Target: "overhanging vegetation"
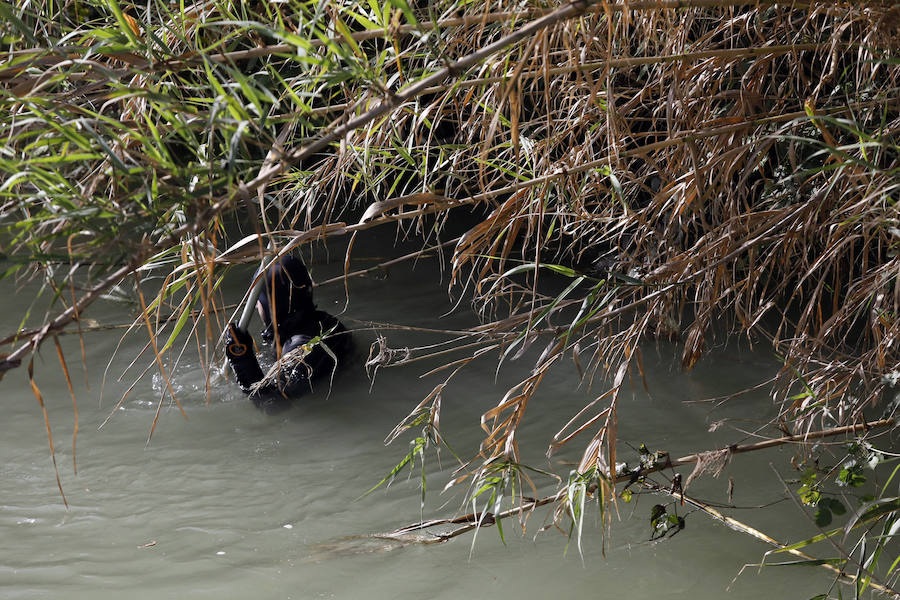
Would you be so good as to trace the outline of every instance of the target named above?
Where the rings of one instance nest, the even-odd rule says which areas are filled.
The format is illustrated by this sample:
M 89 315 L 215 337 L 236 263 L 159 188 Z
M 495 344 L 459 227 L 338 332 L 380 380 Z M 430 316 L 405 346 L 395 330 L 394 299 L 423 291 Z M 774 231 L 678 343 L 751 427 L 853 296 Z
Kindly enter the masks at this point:
M 39 279 L 55 296 L 58 310 L 36 329 L 11 332 L 2 370 L 17 368 L 45 340 L 80 324 L 91 304 L 114 287 L 137 283 L 141 327 L 156 367 L 165 375 L 183 351 L 196 346 L 207 369 L 218 361 L 211 350 L 233 310 L 216 290 L 230 267 L 330 237 L 352 237 L 365 228 L 394 227 L 430 246 L 444 243 L 441 229 L 455 211 L 478 211 L 485 217 L 452 242 L 452 289 L 469 295 L 483 322 L 457 341 L 461 357 L 447 360 L 447 377 L 393 432 L 391 439 L 414 427 L 424 448 L 440 443 L 441 392 L 454 373 L 476 360 L 512 360 L 537 342 L 542 349 L 532 371 L 482 416 L 483 444 L 455 482 L 470 482 L 472 499 L 495 509 L 528 486 L 515 436 L 551 367 L 573 358 L 587 381 L 597 380 L 603 391 L 548 442 L 550 455 L 565 444 L 582 443 L 582 459 L 568 481 L 607 500 L 615 497 L 617 404 L 623 384 L 641 371 L 641 342 L 660 338 L 681 340 L 683 367 L 694 367 L 717 330 L 767 341 L 784 361 L 771 393 L 780 410 L 776 425 L 790 435 L 861 423 L 867 406 L 884 412 L 886 393 L 898 383 L 900 149 L 898 144 L 900 5 L 876 1 L 789 3 L 712 0 L 542 4 L 412 3 L 404 1 L 129 3 L 99 0 L 73 3 L 36 2 L 1 6 L 0 127 L 6 144 L 0 151 L 0 219 L 6 278 Z M 139 282 L 151 275 L 163 281 L 157 296 L 145 298 Z M 575 517 L 572 495 L 560 494 L 561 516 Z M 369 366 L 388 365 L 395 356 L 382 347 Z

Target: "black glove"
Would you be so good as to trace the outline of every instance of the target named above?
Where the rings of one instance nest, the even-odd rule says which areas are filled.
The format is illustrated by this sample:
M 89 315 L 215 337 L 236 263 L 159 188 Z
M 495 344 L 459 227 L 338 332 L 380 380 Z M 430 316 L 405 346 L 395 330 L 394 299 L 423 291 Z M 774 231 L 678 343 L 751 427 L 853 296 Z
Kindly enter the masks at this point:
M 224 339 L 226 355 L 235 373 L 237 381 L 242 389 L 246 391 L 255 383 L 264 377 L 255 354 L 252 336 L 233 321 L 229 326 Z
M 246 330 L 241 328 L 237 322 L 232 322 L 229 325 L 224 338 L 226 353 L 230 359 L 242 358 L 246 353 L 253 351 L 253 338 Z

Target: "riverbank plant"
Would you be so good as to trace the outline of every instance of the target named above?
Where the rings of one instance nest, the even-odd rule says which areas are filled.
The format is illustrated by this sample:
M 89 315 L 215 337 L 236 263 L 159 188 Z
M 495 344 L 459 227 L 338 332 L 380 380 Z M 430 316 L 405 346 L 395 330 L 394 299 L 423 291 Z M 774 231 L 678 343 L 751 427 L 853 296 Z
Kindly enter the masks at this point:
M 522 496 L 530 484 L 522 474 L 517 434 L 553 365 L 572 359 L 597 396 L 547 442 L 549 454 L 578 443 L 583 450 L 576 470 L 559 476 L 558 517 L 581 527 L 586 496 L 615 498 L 618 405 L 624 384 L 640 376 L 644 343 L 675 340 L 684 370 L 695 366 L 717 337 L 742 336 L 770 345 L 785 365 L 769 388 L 779 411 L 770 431 L 777 436 L 855 424 L 895 409 L 885 394 L 898 379 L 900 146 L 898 142 L 900 5 L 879 1 L 773 3 L 718 0 L 545 3 L 373 0 L 197 2 L 41 1 L 0 4 L 0 176 L 0 222 L 5 286 L 36 279 L 53 299 L 52 311 L 7 333 L 3 371 L 27 365 L 35 349 L 56 335 L 106 326 L 90 307 L 98 298 L 119 293 L 136 300 L 135 335 L 147 336 L 141 363 L 168 375 L 184 351 L 197 352 L 208 372 L 218 364 L 220 334 L 235 308 L 218 290 L 231 267 L 334 238 L 347 240 L 347 277 L 356 235 L 375 227 L 449 251 L 450 292 L 469 301 L 483 323 L 451 342 L 459 353 L 446 361 L 447 378 L 409 416 L 439 446 L 442 392 L 455 373 L 475 361 L 533 360 L 533 369 L 481 416 L 484 439 L 453 481 L 468 481 L 474 506 Z M 429 354 L 429 349 L 396 354 L 383 344 L 369 358 L 373 370 Z M 459 213 L 479 217 L 458 236 L 445 233 Z M 160 405 L 178 400 L 171 385 Z

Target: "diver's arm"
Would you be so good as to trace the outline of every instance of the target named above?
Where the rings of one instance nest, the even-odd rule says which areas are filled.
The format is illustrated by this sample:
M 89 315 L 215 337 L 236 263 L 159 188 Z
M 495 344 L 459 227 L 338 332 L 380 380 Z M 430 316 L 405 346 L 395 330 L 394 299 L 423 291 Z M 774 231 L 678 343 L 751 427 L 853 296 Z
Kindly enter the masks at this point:
M 282 353 L 286 354 L 309 343 L 317 337 L 327 334 L 325 338 L 312 345 L 300 363 L 279 373 L 276 380 L 268 380 L 260 386 L 264 377 L 253 348 L 253 340 L 249 333 L 235 323 L 231 324 L 225 338 L 226 354 L 241 388 L 249 397 L 256 407 L 269 414 L 280 412 L 289 406 L 292 400 L 312 391 L 312 379 L 333 375 L 337 366 L 334 359 L 341 361 L 351 349 L 352 344 L 349 332 L 335 317 L 323 311 L 316 311 L 308 315 L 300 328 L 301 333 L 296 333 L 283 341 Z
M 249 393 L 252 386 L 263 378 L 263 374 L 255 353 L 252 336 L 244 329 L 240 328 L 237 323 L 231 323 L 225 336 L 225 348 L 227 358 L 235 374 L 238 384 L 245 393 Z
M 274 414 L 280 412 L 289 406 L 290 400 L 274 385 L 269 384 L 254 388 L 255 385 L 263 379 L 264 375 L 257 359 L 254 349 L 252 336 L 245 330 L 239 327 L 236 323 L 231 323 L 226 334 L 225 339 L 226 355 L 236 377 L 238 383 L 244 393 L 248 395 L 250 399 L 257 408 L 268 414 Z

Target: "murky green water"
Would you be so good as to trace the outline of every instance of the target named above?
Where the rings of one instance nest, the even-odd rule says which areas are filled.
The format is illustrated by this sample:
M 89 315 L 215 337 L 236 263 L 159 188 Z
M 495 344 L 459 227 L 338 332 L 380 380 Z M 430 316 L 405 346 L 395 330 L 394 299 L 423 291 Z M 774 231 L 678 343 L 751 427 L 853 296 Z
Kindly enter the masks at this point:
M 417 377 L 427 369 L 423 363 L 381 371 L 371 391 L 361 363 L 374 334 L 358 333 L 360 358 L 343 376 L 328 397 L 324 389 L 281 417 L 262 416 L 229 382 L 216 379 L 207 405 L 199 364 L 187 353 L 174 378 L 189 420 L 167 403 L 151 443 L 145 443 L 162 388 L 149 377 L 137 385 L 119 410 L 112 410 L 131 380 L 113 381 L 140 349 L 139 335 L 121 349 L 100 403 L 100 374 L 119 337 L 114 332 L 89 335 L 90 392 L 84 387 L 75 337 L 64 338 L 79 404 L 78 473 L 72 471 L 72 409 L 52 344 L 45 345 L 36 363 L 37 381 L 47 401 L 68 512 L 62 505 L 51 465 L 42 415 L 21 369 L 2 380 L 3 415 L 0 430 L 0 592 L 2 598 L 452 598 L 722 598 L 808 598 L 827 589 L 831 578 L 815 570 L 750 569 L 732 582 L 742 565 L 759 561 L 768 547 L 694 513 L 687 516 L 687 530 L 661 544 L 649 543 L 648 509 L 660 499 L 642 496 L 637 506 L 622 503 L 603 558 L 596 509 L 592 510 L 584 538 L 584 563 L 562 534 L 550 530 L 533 539 L 548 513 L 534 513 L 524 537 L 508 522 L 504 546 L 493 527 L 481 531 L 473 548 L 471 534 L 434 546 L 401 546 L 383 541 L 345 538 L 388 530 L 419 520 L 419 497 L 416 477 L 361 499 L 355 499 L 384 476 L 406 451 L 406 437 L 386 449 L 381 442 L 394 426 L 441 379 Z M 728 416 L 736 426 L 751 428 L 772 411 L 764 394 L 752 394 L 720 411 L 681 402 L 731 393 L 765 379 L 776 365 L 766 354 L 722 349 L 688 375 L 678 372 L 666 346 L 648 347 L 645 357 L 649 393 L 638 383 L 620 409 L 620 439 L 670 451 L 675 456 L 741 440 L 743 435 L 726 426 L 708 435 L 709 422 Z M 455 327 L 471 322 L 464 309 L 436 321 L 450 306 L 435 263 L 422 262 L 413 271 L 400 266 L 384 278 L 355 280 L 347 316 L 409 325 Z M 505 366 L 494 382 L 495 363 L 488 360 L 463 373 L 444 393 L 443 429 L 454 449 L 469 458 L 479 442 L 478 418 L 529 365 L 524 361 Z M 586 399 L 601 392 L 576 389 L 574 367 L 565 364 L 546 381 L 519 438 L 526 460 L 546 469 L 545 444 Z M 775 450 L 737 457 L 722 478 L 699 481 L 691 491 L 700 498 L 722 501 L 729 473 L 736 479 L 735 503 L 751 506 L 780 498 L 769 463 L 786 472 L 788 453 Z M 777 537 L 796 539 L 814 529 L 789 501 L 761 511 L 734 510 L 729 513 Z M 443 454 L 444 472 L 431 460 L 425 518 L 453 515 L 460 496 L 438 493 L 448 478 L 453 457 Z M 4 282 L 2 331 L 14 328 L 22 302 Z M 342 290 L 335 286 L 317 291 L 320 307 L 333 310 L 343 304 Z M 421 344 L 427 338 L 403 331 L 387 333 L 392 346 Z M 334 273 L 334 268 L 316 264 L 312 273 L 319 281 Z M 114 314 L 119 308 L 99 305 L 92 316 Z M 227 294 L 237 297 L 243 282 L 234 280 Z M 537 479 L 543 493 L 551 489 L 549 482 Z M 635 456 L 623 443 L 620 454 Z M 110 423 L 97 428 L 112 411 Z

